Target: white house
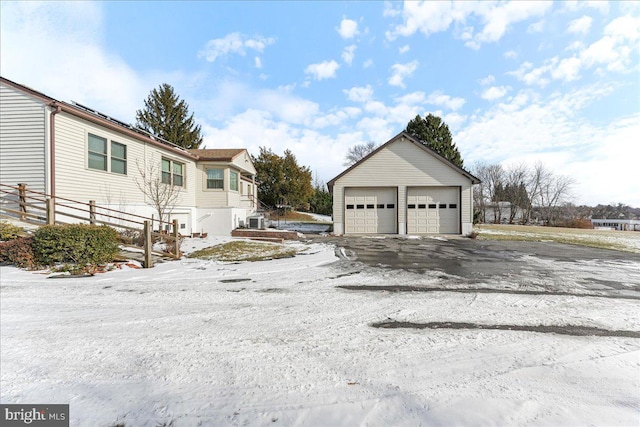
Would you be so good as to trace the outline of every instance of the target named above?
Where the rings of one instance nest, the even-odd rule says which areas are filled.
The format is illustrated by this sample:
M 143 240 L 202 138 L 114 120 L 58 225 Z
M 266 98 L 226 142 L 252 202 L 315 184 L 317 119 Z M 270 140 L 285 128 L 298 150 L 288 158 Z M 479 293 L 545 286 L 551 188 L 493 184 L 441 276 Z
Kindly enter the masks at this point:
M 78 104 L 70 104 L 56 100 L 32 89 L 0 77 L 0 183 L 7 185 L 27 184 L 29 189 L 82 202 L 95 201 L 97 205 L 149 217 L 155 213 L 148 198 L 137 185 L 142 179 L 143 172 L 156 171 L 161 177 L 163 184 L 177 186 L 180 196 L 168 220 L 178 219 L 181 234 L 187 235 L 193 232 L 204 232 L 215 235 L 227 235 L 256 210 L 257 203 L 256 172 L 247 149 L 216 149 L 186 150 L 117 120 Z
M 403 131 L 327 183 L 333 196 L 334 234 L 465 234 L 471 233 L 473 220 L 473 201 L 472 186 L 480 180 L 436 153 Z

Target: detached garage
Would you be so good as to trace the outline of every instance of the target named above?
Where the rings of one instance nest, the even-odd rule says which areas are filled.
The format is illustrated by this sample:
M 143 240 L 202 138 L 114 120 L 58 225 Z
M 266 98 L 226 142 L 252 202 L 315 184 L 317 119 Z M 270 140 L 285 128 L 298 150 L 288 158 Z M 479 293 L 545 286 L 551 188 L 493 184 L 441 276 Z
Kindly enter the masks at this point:
M 329 182 L 329 189 L 333 196 L 334 234 L 469 234 L 472 229 L 473 210 L 472 185 L 480 182 L 477 178 L 453 164 L 422 144 L 406 133 L 402 132 Z

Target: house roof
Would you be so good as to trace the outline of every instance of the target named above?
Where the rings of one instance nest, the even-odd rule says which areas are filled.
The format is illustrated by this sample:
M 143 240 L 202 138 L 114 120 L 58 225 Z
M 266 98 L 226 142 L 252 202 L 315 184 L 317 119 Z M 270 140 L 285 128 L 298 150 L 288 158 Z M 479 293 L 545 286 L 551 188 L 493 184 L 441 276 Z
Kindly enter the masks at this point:
M 232 161 L 247 149 L 197 149 L 187 150 L 174 144 L 169 141 L 165 141 L 158 137 L 120 121 L 98 112 L 78 104 L 74 105 L 59 101 L 33 89 L 0 76 L 0 82 L 8 85 L 40 100 L 49 106 L 55 108 L 59 108 L 63 111 L 76 116 L 111 129 L 125 134 L 130 137 L 158 146 L 194 160 L 213 161 L 223 161 L 228 162 Z
M 421 149 L 455 170 L 462 175 L 471 180 L 472 184 L 478 184 L 482 181 L 462 168 L 456 165 L 433 150 L 420 142 L 415 138 L 406 132 L 401 132 L 357 162 L 327 183 L 330 192 L 333 192 L 333 187 L 336 181 L 351 171 L 377 153 L 389 145 L 404 137 L 409 141 Z
M 207 161 L 221 161 L 228 162 L 232 161 L 243 153 L 247 151 L 246 149 L 191 149 L 187 150 L 192 154 L 196 155 L 200 160 Z

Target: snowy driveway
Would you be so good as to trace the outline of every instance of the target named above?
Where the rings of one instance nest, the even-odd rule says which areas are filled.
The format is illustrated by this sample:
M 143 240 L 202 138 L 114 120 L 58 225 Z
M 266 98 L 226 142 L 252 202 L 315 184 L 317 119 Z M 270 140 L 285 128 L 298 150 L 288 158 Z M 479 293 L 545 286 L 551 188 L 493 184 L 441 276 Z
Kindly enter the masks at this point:
M 175 426 L 220 425 L 637 425 L 640 412 L 640 338 L 640 261 L 639 256 L 556 245 L 460 240 L 345 239 L 339 240 L 315 238 L 311 244 L 295 243 L 306 251 L 295 258 L 255 263 L 227 264 L 188 259 L 162 264 L 151 270 L 127 269 L 81 279 L 48 279 L 43 275 L 0 266 L 0 362 L 2 403 L 70 403 L 72 425 L 154 425 L 173 421 Z M 604 336 L 568 332 L 581 330 L 623 331 L 628 335 Z M 471 326 L 518 326 L 520 330 L 480 329 Z M 332 241 L 345 247 L 336 258 Z M 382 328 L 373 326 L 384 322 L 402 327 Z

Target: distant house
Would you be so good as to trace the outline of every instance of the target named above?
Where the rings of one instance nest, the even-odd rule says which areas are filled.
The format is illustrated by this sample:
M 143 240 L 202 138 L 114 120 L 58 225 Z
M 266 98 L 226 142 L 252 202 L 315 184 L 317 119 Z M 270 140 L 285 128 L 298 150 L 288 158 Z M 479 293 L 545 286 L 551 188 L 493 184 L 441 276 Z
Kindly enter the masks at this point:
M 92 200 L 98 205 L 150 217 L 156 212 L 149 204 L 149 199 L 138 187 L 143 171 L 154 169 L 161 175 L 163 184 L 177 186 L 180 193 L 177 204 L 165 220 L 178 220 L 181 234 L 188 235 L 194 232 L 204 232 L 215 235 L 227 235 L 256 210 L 257 203 L 256 172 L 247 149 L 216 149 L 186 150 L 124 123 L 80 105 L 65 103 L 7 79 L 0 77 L 0 183 L 7 185 L 27 184 L 28 188 L 55 196 L 85 202 Z
M 613 219 L 591 219 L 591 222 L 594 229 L 611 229 L 621 231 L 640 231 L 640 220 Z
M 480 180 L 436 153 L 403 131 L 327 183 L 333 196 L 333 210 L 334 232 L 338 234 L 468 234 L 472 232 L 473 216 L 473 201 L 472 186 Z

